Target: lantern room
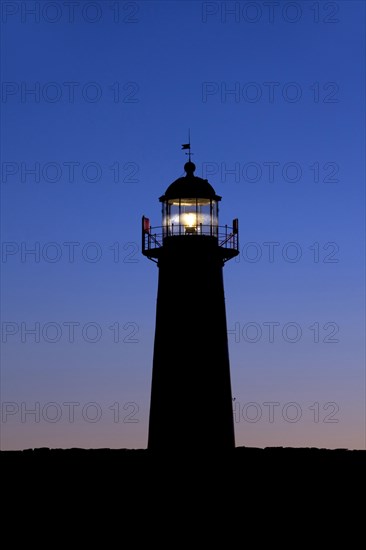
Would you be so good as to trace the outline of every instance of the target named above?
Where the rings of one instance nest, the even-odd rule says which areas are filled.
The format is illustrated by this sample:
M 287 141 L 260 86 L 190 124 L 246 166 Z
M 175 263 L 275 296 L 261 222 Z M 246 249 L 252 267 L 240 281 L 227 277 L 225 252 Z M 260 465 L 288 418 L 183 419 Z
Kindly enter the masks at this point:
M 183 246 L 193 247 L 198 245 L 201 249 L 204 245 L 218 247 L 220 255 L 224 262 L 239 254 L 238 241 L 238 219 L 233 220 L 233 226 L 219 226 L 218 211 L 218 205 L 221 200 L 221 196 L 216 195 L 215 191 L 208 181 L 194 175 L 195 164 L 189 160 L 184 166 L 186 174 L 173 182 L 159 199 L 162 205 L 162 224 L 158 226 L 150 226 L 150 219 L 144 216 L 142 218 L 142 253 L 150 259 L 157 262 L 165 248 L 178 250 Z
M 213 188 L 208 181 L 194 175 L 195 165 L 191 160 L 185 164 L 184 169 L 187 174 L 173 182 L 167 189 L 164 195 L 159 198 L 162 205 L 162 219 L 163 233 L 164 237 L 179 235 L 206 235 L 218 237 L 218 204 L 221 199 L 215 192 Z

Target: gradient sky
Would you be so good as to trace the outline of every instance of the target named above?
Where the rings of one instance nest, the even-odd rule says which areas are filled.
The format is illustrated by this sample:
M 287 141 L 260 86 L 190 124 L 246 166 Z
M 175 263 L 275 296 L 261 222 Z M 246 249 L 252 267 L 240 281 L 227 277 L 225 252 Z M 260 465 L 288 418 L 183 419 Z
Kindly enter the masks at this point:
M 79 0 L 73 14 L 64 2 L 2 2 L 2 121 L 2 260 L 3 278 L 2 323 L 2 450 L 35 447 L 146 447 L 158 270 L 140 252 L 140 215 L 149 215 L 153 225 L 160 225 L 159 197 L 173 180 L 182 175 L 186 157 L 180 148 L 190 128 L 197 175 L 207 177 L 221 197 L 220 224 L 240 218 L 240 257 L 225 264 L 224 272 L 237 445 L 265 447 L 271 445 L 365 448 L 364 295 L 365 3 L 361 1 L 315 2 L 178 2 L 91 2 Z M 192 403 L 204 431 L 216 402 L 204 394 L 200 403 Z M 179 293 L 172 300 L 172 319 L 180 313 Z M 39 335 L 25 332 L 39 326 Z

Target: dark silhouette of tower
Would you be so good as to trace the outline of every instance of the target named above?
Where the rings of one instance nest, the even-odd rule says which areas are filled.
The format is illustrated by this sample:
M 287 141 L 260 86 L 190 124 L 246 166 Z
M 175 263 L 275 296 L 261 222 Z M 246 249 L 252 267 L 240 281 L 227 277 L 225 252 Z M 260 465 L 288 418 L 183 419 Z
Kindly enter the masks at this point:
M 186 175 L 173 182 L 159 199 L 162 204 L 162 227 L 151 227 L 148 218 L 142 217 L 142 253 L 158 264 L 159 272 L 149 428 L 148 448 L 152 450 L 175 450 L 232 449 L 235 445 L 225 303 L 222 268 L 225 262 L 238 254 L 238 220 L 233 220 L 233 227 L 219 226 L 218 217 L 218 205 L 221 197 L 217 195 L 208 181 L 194 175 L 195 165 L 190 161 L 184 165 Z

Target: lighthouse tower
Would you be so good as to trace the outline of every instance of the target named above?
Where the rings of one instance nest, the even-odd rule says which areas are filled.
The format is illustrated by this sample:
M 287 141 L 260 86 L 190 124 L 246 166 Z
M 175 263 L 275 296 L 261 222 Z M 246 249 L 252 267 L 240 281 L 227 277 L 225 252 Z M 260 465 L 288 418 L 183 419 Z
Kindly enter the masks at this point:
M 151 228 L 149 218 L 142 217 L 142 253 L 157 264 L 159 270 L 149 427 L 148 450 L 198 451 L 206 449 L 217 450 L 231 450 L 235 445 L 223 276 L 223 267 L 225 262 L 238 255 L 238 219 L 233 220 L 232 227 L 219 225 L 218 206 L 221 199 L 207 180 L 194 176 L 195 166 L 190 160 L 184 167 L 186 175 L 173 182 L 159 199 L 162 205 L 162 226 Z

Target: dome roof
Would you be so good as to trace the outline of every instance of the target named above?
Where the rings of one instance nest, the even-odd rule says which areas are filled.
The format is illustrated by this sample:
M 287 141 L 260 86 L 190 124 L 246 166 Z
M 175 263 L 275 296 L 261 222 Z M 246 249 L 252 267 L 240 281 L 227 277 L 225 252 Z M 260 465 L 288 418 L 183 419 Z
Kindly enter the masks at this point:
M 167 189 L 164 195 L 163 195 L 158 199 L 162 202 L 170 199 L 187 198 L 205 198 L 220 201 L 221 197 L 216 194 L 214 189 L 208 181 L 207 179 L 203 179 L 194 175 L 195 168 L 196 168 L 193 162 L 190 161 L 185 164 L 184 168 L 186 172 L 186 176 L 181 177 L 174 181 Z

